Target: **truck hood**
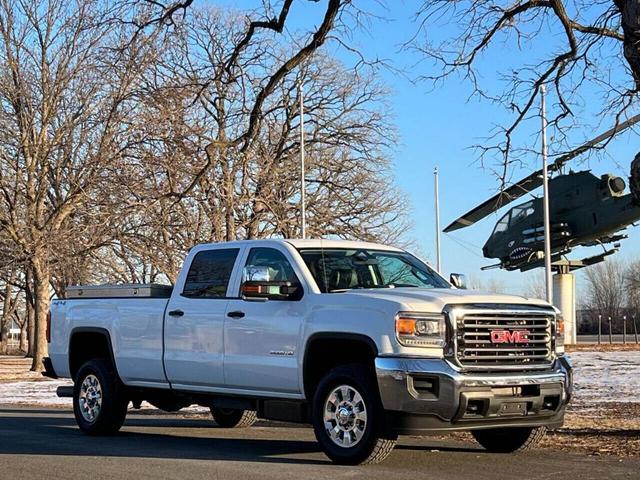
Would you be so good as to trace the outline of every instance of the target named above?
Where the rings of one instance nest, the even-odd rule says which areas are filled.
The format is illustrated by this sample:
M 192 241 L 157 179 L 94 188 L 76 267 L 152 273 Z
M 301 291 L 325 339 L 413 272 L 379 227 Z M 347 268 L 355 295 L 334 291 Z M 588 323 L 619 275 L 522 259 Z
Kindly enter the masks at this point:
M 543 300 L 530 298 L 522 296 L 508 295 L 477 291 L 450 288 L 436 289 L 412 288 L 385 288 L 383 289 L 358 289 L 340 293 L 342 295 L 390 301 L 394 301 L 401 305 L 401 309 L 420 311 L 441 311 L 445 305 L 454 304 L 496 304 L 525 305 L 543 307 L 551 307 L 548 303 Z

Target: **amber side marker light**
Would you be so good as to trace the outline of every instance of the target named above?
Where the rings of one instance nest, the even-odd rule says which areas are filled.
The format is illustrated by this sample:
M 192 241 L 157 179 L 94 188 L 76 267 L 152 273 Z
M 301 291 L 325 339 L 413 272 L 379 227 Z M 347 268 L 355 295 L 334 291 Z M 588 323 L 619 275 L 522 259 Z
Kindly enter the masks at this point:
M 398 317 L 396 320 L 396 332 L 400 335 L 415 335 L 416 331 L 416 318 L 408 318 Z

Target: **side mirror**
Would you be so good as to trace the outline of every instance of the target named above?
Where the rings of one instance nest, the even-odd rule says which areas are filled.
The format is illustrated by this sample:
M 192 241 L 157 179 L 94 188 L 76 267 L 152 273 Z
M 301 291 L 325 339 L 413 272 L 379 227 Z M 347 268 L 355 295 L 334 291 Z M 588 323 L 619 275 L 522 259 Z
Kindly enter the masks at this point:
M 302 296 L 302 289 L 301 285 L 285 281 L 280 281 L 272 279 L 271 269 L 265 266 L 246 266 L 243 271 L 243 280 L 241 286 L 241 294 L 243 299 L 264 301 L 269 300 L 299 300 Z
M 467 282 L 466 275 L 458 273 L 451 273 L 450 276 L 450 283 L 455 287 L 459 289 L 467 289 Z

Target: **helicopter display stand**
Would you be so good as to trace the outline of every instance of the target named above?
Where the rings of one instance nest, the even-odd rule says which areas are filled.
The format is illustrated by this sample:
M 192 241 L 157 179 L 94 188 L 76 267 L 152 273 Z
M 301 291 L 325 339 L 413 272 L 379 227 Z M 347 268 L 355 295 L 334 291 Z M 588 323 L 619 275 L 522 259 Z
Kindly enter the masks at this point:
M 552 262 L 552 268 L 555 273 L 553 277 L 553 303 L 561 312 L 564 319 L 565 331 L 565 344 L 577 344 L 576 305 L 576 284 L 574 271 L 584 267 L 604 261 L 606 257 L 615 253 L 619 250 L 620 244 L 615 244 L 613 248 L 607 250 L 597 255 L 579 260 L 562 259 Z
M 577 344 L 576 334 L 577 330 L 576 319 L 576 287 L 575 274 L 571 273 L 571 267 L 568 265 L 558 265 L 554 264 L 552 266 L 556 272 L 552 278 L 553 286 L 553 303 L 561 312 L 564 319 L 564 337 L 565 344 Z M 563 260 L 555 263 L 569 263 L 570 261 Z

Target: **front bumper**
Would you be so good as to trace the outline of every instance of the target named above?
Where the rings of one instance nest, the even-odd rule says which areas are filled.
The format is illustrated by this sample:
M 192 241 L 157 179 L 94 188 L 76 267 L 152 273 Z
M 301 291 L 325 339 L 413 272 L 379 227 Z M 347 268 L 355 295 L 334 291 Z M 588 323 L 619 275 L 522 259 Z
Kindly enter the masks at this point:
M 462 430 L 503 427 L 544 426 L 555 428 L 562 425 L 565 408 L 571 396 L 572 384 L 572 368 L 568 357 L 560 356 L 550 370 L 522 372 L 470 373 L 459 370 L 444 359 L 426 359 L 391 357 L 378 357 L 375 362 L 377 376 L 382 403 L 386 413 L 387 428 L 400 434 L 419 434 L 433 431 Z

